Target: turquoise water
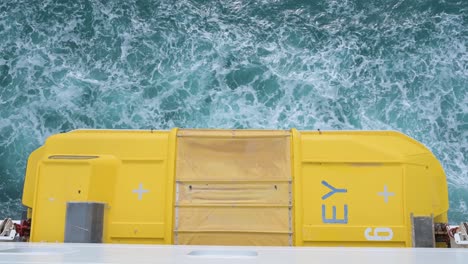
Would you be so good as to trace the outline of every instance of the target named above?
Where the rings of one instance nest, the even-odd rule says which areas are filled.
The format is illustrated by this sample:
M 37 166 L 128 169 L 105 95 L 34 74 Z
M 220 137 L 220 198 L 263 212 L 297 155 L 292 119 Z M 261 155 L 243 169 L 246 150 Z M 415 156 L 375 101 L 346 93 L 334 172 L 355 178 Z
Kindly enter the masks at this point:
M 166 1 L 56 0 L 42 1 L 2 0 L 0 6 L 0 215 L 19 217 L 23 177 L 27 156 L 52 134 L 79 128 L 102 128 L 165 129 L 175 127 L 244 128 L 353 129 L 392 129 L 401 131 L 424 143 L 441 161 L 448 177 L 451 206 L 449 216 L 452 224 L 468 218 L 468 1 L 403 0 L 253 1 L 242 0 L 194 1 Z

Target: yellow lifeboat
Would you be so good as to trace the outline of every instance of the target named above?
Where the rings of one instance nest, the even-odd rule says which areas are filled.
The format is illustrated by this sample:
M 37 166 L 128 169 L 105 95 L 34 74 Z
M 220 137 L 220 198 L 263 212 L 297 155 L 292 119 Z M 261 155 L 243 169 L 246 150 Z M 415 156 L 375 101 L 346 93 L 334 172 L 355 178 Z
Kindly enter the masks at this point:
M 316 131 L 280 130 L 201 130 L 173 129 L 169 131 L 79 130 L 52 136 L 29 157 L 22 200 L 32 221 L 30 242 L 93 242 L 110 243 L 275 246 L 435 247 L 443 244 L 437 243 L 434 225 L 447 223 L 448 199 L 446 178 L 442 168 L 432 153 L 420 143 L 400 133 L 391 131 Z

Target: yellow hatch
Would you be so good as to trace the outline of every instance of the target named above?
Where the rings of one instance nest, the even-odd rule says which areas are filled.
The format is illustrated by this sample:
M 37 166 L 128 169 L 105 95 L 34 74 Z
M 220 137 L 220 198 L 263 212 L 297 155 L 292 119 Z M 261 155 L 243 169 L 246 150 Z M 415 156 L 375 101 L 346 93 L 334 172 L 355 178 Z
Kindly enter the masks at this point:
M 410 247 L 436 242 L 425 236 L 435 223 L 447 223 L 448 197 L 445 175 L 439 163 L 429 150 L 416 141 L 398 132 L 378 131 L 326 131 L 318 132 L 291 130 L 183 130 L 173 129 L 169 131 L 143 131 L 79 130 L 52 136 L 29 157 L 22 203 L 29 208 L 32 221 L 31 241 L 56 242 L 70 241 L 70 237 L 97 238 L 99 242 L 110 243 L 289 246 L 359 246 Z M 93 232 L 84 225 L 85 221 L 92 222 Z

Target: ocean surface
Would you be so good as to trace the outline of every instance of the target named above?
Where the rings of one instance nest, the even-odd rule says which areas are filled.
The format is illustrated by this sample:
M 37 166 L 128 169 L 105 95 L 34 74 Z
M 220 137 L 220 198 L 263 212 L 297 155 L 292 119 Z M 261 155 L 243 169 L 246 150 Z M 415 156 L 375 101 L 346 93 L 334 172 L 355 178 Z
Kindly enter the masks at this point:
M 449 221 L 456 224 L 468 217 L 468 0 L 328 0 L 324 1 L 230 0 L 163 0 L 159 1 L 143 0 L 43 0 L 1 0 L 0 5 L 0 217 L 20 217 L 22 188 L 27 156 L 50 135 L 79 128 L 149 129 L 188 128 L 246 128 L 346 130 L 399 130 L 425 144 L 440 160 L 448 176 L 450 199 Z

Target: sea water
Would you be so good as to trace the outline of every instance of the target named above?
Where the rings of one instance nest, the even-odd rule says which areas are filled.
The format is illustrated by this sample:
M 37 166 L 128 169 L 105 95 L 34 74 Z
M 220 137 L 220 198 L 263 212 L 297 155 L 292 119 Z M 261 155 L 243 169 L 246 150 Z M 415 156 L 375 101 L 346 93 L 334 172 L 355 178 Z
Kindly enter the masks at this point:
M 468 0 L 295 0 L 177 0 L 73 0 L 0 0 L 0 216 L 20 217 L 22 186 L 28 155 L 50 135 L 79 128 L 149 129 L 190 128 L 245 128 L 347 130 L 398 130 L 424 143 L 440 160 L 448 177 L 450 200 L 449 218 L 453 224 L 468 218 Z

